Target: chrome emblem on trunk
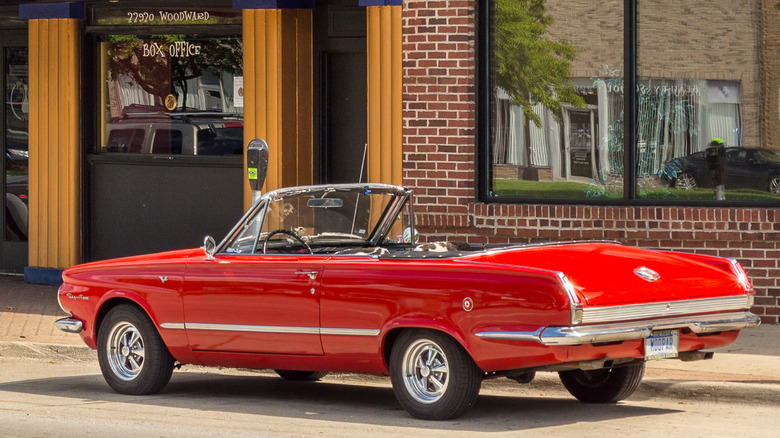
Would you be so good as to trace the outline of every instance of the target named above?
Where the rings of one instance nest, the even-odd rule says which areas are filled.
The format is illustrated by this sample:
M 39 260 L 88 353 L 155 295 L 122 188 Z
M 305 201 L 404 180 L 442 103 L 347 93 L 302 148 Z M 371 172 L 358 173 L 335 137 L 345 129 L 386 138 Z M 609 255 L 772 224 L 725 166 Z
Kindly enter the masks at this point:
M 653 282 L 659 280 L 661 276 L 657 272 L 653 270 L 643 266 L 635 269 L 634 273 L 641 278 L 647 281 Z

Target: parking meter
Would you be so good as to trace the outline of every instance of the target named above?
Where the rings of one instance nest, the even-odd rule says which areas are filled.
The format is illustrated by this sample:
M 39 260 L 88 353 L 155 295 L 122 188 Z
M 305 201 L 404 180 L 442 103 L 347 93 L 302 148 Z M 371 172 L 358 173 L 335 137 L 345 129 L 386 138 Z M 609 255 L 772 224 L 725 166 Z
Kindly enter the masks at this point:
M 713 185 L 716 190 L 716 200 L 725 200 L 725 185 L 727 174 L 727 160 L 725 147 L 722 141 L 713 141 L 707 149 L 706 154 L 709 172 Z
M 268 144 L 262 139 L 258 138 L 252 140 L 249 144 L 247 150 L 247 176 L 251 190 L 258 193 L 262 188 L 267 174 L 269 151 Z

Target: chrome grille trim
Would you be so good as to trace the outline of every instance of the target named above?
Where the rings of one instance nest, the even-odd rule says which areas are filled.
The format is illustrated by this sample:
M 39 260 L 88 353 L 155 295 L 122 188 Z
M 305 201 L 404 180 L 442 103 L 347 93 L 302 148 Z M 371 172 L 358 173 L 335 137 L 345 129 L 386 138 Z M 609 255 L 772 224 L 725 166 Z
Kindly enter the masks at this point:
M 604 323 L 676 316 L 749 309 L 749 295 L 740 295 L 738 296 L 673 301 L 654 303 L 600 307 L 585 307 L 582 311 L 582 324 Z

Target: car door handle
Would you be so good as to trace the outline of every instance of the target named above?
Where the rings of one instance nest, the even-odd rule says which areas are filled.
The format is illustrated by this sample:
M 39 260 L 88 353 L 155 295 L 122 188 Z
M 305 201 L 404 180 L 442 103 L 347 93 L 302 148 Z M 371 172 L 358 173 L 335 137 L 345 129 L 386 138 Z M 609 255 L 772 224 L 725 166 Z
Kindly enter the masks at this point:
M 318 274 L 318 271 L 298 271 L 294 274 L 299 275 L 306 275 L 308 276 L 310 280 L 315 280 Z

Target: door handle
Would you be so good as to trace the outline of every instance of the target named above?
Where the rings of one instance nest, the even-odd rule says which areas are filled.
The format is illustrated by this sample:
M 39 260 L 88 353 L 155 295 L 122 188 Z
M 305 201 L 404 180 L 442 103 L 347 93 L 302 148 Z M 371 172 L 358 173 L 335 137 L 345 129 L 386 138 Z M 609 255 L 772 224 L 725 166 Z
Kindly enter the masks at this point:
M 294 273 L 297 275 L 306 275 L 308 276 L 310 280 L 315 280 L 318 274 L 318 271 L 298 271 Z

